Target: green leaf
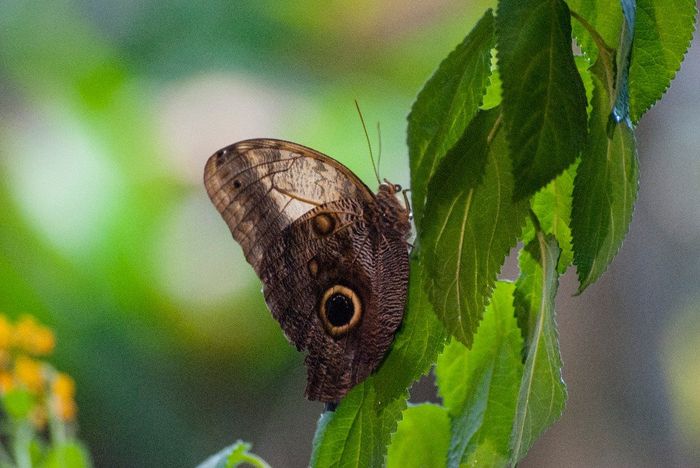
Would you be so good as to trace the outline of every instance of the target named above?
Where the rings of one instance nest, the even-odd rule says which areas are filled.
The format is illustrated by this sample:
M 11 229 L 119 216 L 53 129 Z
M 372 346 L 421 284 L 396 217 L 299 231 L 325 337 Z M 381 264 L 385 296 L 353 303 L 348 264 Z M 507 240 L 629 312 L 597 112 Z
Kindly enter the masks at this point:
M 335 411 L 326 411 L 321 415 L 314 438 L 311 467 L 383 467 L 387 444 L 401 416 L 401 412 L 406 406 L 406 395 L 386 404 L 381 404 L 377 401 L 373 382 L 371 377 L 353 388 L 342 401 Z
M 575 65 L 571 47 L 571 28 L 569 10 L 563 0 L 500 0 L 496 21 L 497 29 L 499 70 L 503 88 L 503 114 L 508 136 L 516 181 L 515 197 L 521 199 L 536 192 L 574 162 L 584 145 L 587 129 L 586 100 L 584 86 Z
M 638 190 L 639 171 L 633 132 L 628 119 L 617 123 L 610 119 L 614 90 L 610 88 L 609 74 L 600 60 L 591 68 L 594 84 L 593 107 L 589 125 L 590 129 L 589 144 L 578 167 L 574 185 L 571 226 L 574 252 L 574 263 L 577 268 L 580 283 L 579 293 L 599 278 L 617 253 L 629 227 Z
M 403 413 L 403 420 L 399 423 L 388 450 L 387 468 L 419 467 L 424 468 L 443 468 L 445 464 L 450 437 L 450 423 L 446 408 L 433 404 L 425 403 L 423 404 L 409 406 Z
M 619 40 L 622 22 L 622 12 L 620 0 L 598 0 L 594 1 L 586 0 L 566 0 L 573 16 L 578 15 L 590 25 L 607 45 L 616 44 Z M 578 44 L 589 59 L 592 64 L 597 58 L 599 53 L 599 49 L 589 31 L 582 24 L 580 20 L 572 21 L 573 32 Z
M 525 348 L 523 348 L 523 356 L 527 358 L 527 346 L 529 346 L 529 340 L 536 323 L 538 310 L 542 301 L 541 296 L 543 289 L 543 281 L 542 270 L 535 258 L 539 258 L 539 242 L 537 238 L 537 232 L 532 224 L 528 222 L 528 229 L 532 230 L 533 236 L 525 243 L 525 247 L 518 252 L 518 262 L 520 271 L 513 296 L 513 303 L 518 326 L 525 341 Z
M 87 468 L 92 466 L 87 450 L 78 443 L 65 443 L 51 448 L 48 452 L 46 457 L 39 466 L 42 468 Z
M 232 445 L 224 449 L 210 457 L 198 466 L 198 468 L 234 468 L 243 464 L 247 464 L 259 468 L 269 468 L 270 466 L 260 457 L 250 452 L 252 448 L 252 444 L 239 440 Z
M 546 187 L 535 194 L 531 201 L 531 207 L 538 219 L 543 233 L 553 234 L 562 250 L 557 268 L 559 274 L 564 274 L 573 260 L 573 253 L 570 224 L 572 205 L 572 196 L 574 181 L 578 162 L 576 162 L 550 183 Z M 523 232 L 522 241 L 525 245 L 535 239 L 536 233 L 533 225 L 529 222 Z
M 36 403 L 36 398 L 27 390 L 16 388 L 9 391 L 2 396 L 2 402 L 5 412 L 11 417 L 17 420 L 26 419 Z
M 494 51 L 492 51 L 491 66 L 491 74 L 489 79 L 489 83 L 485 91 L 480 109 L 487 110 L 496 107 L 501 104 L 502 99 L 501 90 L 502 86 L 498 68 L 497 59 Z
M 487 85 L 490 72 L 491 49 L 494 44 L 494 24 L 492 12 L 488 10 L 463 41 L 440 65 L 437 70 L 420 91 L 408 117 L 407 140 L 409 151 L 413 208 L 418 227 L 422 224 L 422 215 L 428 182 L 439 162 L 462 134 L 467 125 L 476 113 Z
M 530 283 L 539 290 L 520 291 L 522 296 L 532 298 L 530 306 L 530 324 L 528 333 L 524 371 L 518 397 L 516 415 L 510 440 L 511 454 L 511 466 L 522 459 L 538 437 L 561 416 L 566 398 L 566 388 L 561 376 L 561 361 L 554 312 L 554 302 L 558 286 L 558 278 L 556 267 L 560 251 L 553 236 L 546 236 L 538 231 L 536 243 L 539 249 L 532 261 L 521 262 L 521 268 L 526 269 L 520 274 L 529 275 L 540 275 L 542 279 L 539 283 Z M 526 287 L 526 283 L 517 283 L 516 290 Z
M 447 466 L 457 466 L 464 461 L 470 466 L 504 466 L 509 458 L 509 441 L 523 368 L 521 358 L 522 340 L 515 320 L 512 299 L 514 286 L 511 282 L 497 282 L 492 299 L 477 333 L 471 351 L 454 339 L 440 356 L 435 371 L 440 394 L 452 420 L 452 431 Z
M 583 56 L 575 56 L 575 62 L 580 76 L 581 76 L 586 94 L 587 108 L 587 114 L 589 114 L 591 109 L 591 105 L 593 84 L 591 78 L 589 68 L 591 63 Z
M 418 260 L 419 254 L 417 245 L 413 253 L 411 263 L 408 302 L 404 320 L 387 357 L 374 377 L 374 381 L 377 398 L 379 402 L 387 402 L 405 395 L 407 388 L 422 375 L 427 374 L 434 363 L 445 342 L 446 332 L 442 324 L 434 313 L 423 288 L 423 268 Z
M 632 120 L 636 123 L 641 117 L 664 93 L 680 67 L 681 62 L 690 44 L 694 29 L 696 13 L 696 0 L 637 0 L 637 10 L 631 67 L 629 73 L 631 109 Z
M 425 267 L 428 295 L 435 311 L 449 333 L 469 347 L 503 261 L 520 234 L 528 202 L 513 202 L 513 179 L 504 132 L 500 130 L 499 108 L 478 113 L 461 138 L 444 158 L 429 185 L 423 229 L 419 236 L 422 252 L 422 261 Z

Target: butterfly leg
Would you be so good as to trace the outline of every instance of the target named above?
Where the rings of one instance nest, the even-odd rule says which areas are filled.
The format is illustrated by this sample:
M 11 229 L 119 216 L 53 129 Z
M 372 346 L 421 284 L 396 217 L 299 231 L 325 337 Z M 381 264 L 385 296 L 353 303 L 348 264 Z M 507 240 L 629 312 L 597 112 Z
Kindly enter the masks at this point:
M 336 409 L 339 403 L 340 402 L 327 402 L 325 405 L 324 412 L 334 412 Z
M 409 214 L 409 219 L 413 219 L 413 215 L 409 199 L 407 193 L 411 191 L 411 190 L 412 189 L 408 188 L 401 191 L 404 198 L 405 206 L 405 207 Z

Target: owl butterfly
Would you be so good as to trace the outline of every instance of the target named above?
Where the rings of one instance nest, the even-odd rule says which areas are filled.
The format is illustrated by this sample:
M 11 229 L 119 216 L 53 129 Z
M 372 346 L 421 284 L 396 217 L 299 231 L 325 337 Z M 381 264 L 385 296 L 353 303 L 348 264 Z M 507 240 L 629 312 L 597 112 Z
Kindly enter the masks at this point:
M 242 247 L 246 258 L 262 281 L 266 303 L 287 337 L 300 350 L 306 350 L 307 383 L 306 396 L 313 401 L 337 402 L 355 385 L 367 378 L 381 363 L 402 320 L 406 301 L 409 267 L 407 238 L 410 232 L 409 209 L 401 204 L 396 195 L 401 187 L 382 182 L 376 195 L 348 169 L 333 159 L 314 150 L 291 142 L 268 139 L 256 139 L 236 143 L 220 150 L 210 157 L 204 170 L 204 181 L 209 197 L 228 225 L 235 239 Z

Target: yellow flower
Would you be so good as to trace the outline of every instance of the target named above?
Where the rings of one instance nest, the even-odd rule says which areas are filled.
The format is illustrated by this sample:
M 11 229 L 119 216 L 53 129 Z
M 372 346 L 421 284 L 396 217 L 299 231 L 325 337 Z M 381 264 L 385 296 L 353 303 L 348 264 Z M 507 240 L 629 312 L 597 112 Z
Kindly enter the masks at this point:
M 0 348 L 0 371 L 4 370 L 8 370 L 11 364 L 11 357 L 10 352 L 6 349 L 4 349 Z
M 38 405 L 33 409 L 29 415 L 29 419 L 34 426 L 38 430 L 43 430 L 46 426 L 48 418 L 47 411 L 45 406 Z
M 8 392 L 14 388 L 14 380 L 13 375 L 6 371 L 0 371 L 0 393 L 4 394 Z
M 77 411 L 77 406 L 74 401 L 75 391 L 75 382 L 70 376 L 64 373 L 58 372 L 52 383 L 52 391 L 54 398 L 54 408 L 56 413 L 60 419 L 66 422 L 73 421 L 75 418 Z
M 38 394 L 43 390 L 44 378 L 41 364 L 38 362 L 28 357 L 20 355 L 16 358 L 15 365 L 15 376 L 18 382 L 32 392 Z
M 28 343 L 30 344 L 35 330 L 38 325 L 33 317 L 29 315 L 23 315 L 17 322 L 15 326 L 14 341 L 13 345 L 26 351 Z
M 50 354 L 53 350 L 55 345 L 55 341 L 54 336 L 50 329 L 43 327 L 37 329 L 34 335 L 34 339 L 32 343 L 32 348 L 30 352 L 36 355 L 45 355 Z
M 77 412 L 77 406 L 73 400 L 57 400 L 56 411 L 57 414 L 60 419 L 65 422 L 71 422 L 75 420 Z
M 37 355 L 45 355 L 52 352 L 55 344 L 54 335 L 50 329 L 41 325 L 30 315 L 26 315 L 21 317 L 15 326 L 14 339 L 14 345 L 30 354 Z
M 4 315 L 0 315 L 0 349 L 5 350 L 10 347 L 13 334 L 13 328 L 12 326 Z
M 53 380 L 52 385 L 52 393 L 58 397 L 72 399 L 75 394 L 75 388 L 76 388 L 74 380 L 68 375 L 62 372 L 58 372 Z

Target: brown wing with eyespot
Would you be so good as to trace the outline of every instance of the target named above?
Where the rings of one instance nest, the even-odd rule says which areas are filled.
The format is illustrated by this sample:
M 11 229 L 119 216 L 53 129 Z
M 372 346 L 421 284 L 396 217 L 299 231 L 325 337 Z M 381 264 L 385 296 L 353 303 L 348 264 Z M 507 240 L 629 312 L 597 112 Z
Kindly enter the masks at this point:
M 408 250 L 401 233 L 385 232 L 371 221 L 377 217 L 376 204 L 353 199 L 344 199 L 321 205 L 308 212 L 283 231 L 277 242 L 265 255 L 261 269 L 266 302 L 288 338 L 299 349 L 308 351 L 305 361 L 308 375 L 306 394 L 309 399 L 336 403 L 355 385 L 365 379 L 378 367 L 388 350 L 403 317 L 408 283 Z M 334 311 L 322 302 L 337 294 L 341 295 L 339 302 L 352 310 L 347 316 L 328 317 Z
M 306 212 L 325 203 L 346 198 L 361 200 L 370 204 L 374 199 L 374 195 L 359 179 L 346 168 L 327 156 L 298 144 L 279 140 L 258 139 L 242 141 L 224 148 L 210 157 L 205 167 L 204 182 L 210 198 L 228 225 L 234 237 L 242 247 L 248 261 L 260 276 L 263 254 L 275 244 L 280 233 Z

